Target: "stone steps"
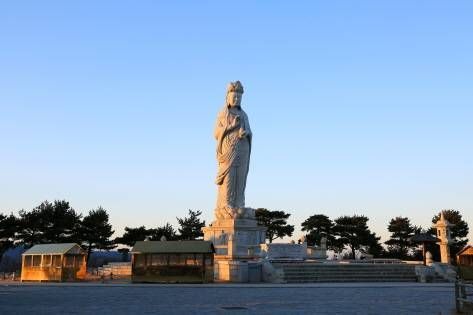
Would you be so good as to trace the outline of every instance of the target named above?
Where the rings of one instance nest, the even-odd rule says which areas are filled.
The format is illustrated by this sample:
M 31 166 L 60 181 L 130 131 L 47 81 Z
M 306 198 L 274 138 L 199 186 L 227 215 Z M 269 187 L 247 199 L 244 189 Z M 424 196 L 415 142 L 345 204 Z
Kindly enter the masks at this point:
M 283 277 L 285 281 L 308 280 L 340 280 L 349 279 L 362 281 L 366 281 L 374 279 L 408 279 L 416 282 L 418 278 L 414 275 L 404 275 L 400 276 L 392 275 L 386 275 L 378 276 L 380 275 L 363 276 L 357 275 L 351 276 L 329 275 L 324 275 L 316 276 L 310 275 L 290 276 L 291 275 Z
M 303 270 L 306 271 L 320 271 L 324 272 L 328 271 L 339 272 L 363 272 L 384 271 L 391 272 L 389 271 L 396 272 L 410 272 L 414 269 L 412 268 L 375 268 L 371 269 L 367 268 L 353 269 L 345 269 L 323 268 L 292 268 L 294 267 L 288 268 L 284 267 L 284 270 L 293 271 Z
M 364 268 L 371 269 L 376 268 L 383 269 L 387 268 L 398 269 L 409 269 L 414 268 L 415 265 L 403 264 L 336 264 L 332 263 L 328 264 L 316 263 L 311 264 L 293 263 L 273 263 L 274 265 L 283 266 L 289 268 L 293 267 L 294 268 L 298 267 L 313 268 L 336 269 L 360 269 Z
M 390 271 L 384 270 L 362 271 L 328 271 L 305 270 L 284 270 L 285 274 L 296 274 L 300 273 L 307 274 L 345 274 L 349 275 L 354 273 L 359 274 L 412 274 L 415 272 L 409 271 L 400 270 L 396 271 L 392 270 Z
M 415 266 L 411 265 L 393 264 L 378 265 L 370 264 L 332 264 L 310 263 L 275 263 L 273 267 L 284 270 L 284 281 L 290 283 L 333 282 L 416 282 L 417 278 L 415 272 Z
M 356 278 L 352 279 L 334 279 L 331 278 L 327 279 L 308 279 L 286 280 L 287 283 L 332 283 L 361 282 L 417 282 L 416 278 L 412 279 L 406 278 L 389 278 L 367 279 L 360 279 Z
M 374 275 L 378 276 L 391 275 L 393 274 L 398 275 L 405 275 L 409 276 L 415 274 L 411 272 L 383 272 L 385 271 L 379 272 L 335 272 L 331 273 L 327 272 L 315 272 L 293 271 L 284 271 L 284 274 L 287 276 L 309 275 L 316 276 L 323 276 L 328 274 L 332 275 L 336 275 L 345 276 L 347 277 L 355 275 L 356 276 L 370 276 Z

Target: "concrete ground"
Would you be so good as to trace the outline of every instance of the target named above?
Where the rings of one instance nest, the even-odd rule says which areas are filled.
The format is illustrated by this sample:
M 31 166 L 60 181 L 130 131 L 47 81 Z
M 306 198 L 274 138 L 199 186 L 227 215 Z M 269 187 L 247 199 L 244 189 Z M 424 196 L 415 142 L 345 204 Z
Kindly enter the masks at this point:
M 455 314 L 454 293 L 454 284 L 383 283 L 295 284 L 272 285 L 268 284 L 249 284 L 169 285 L 72 283 L 68 284 L 24 284 L 0 282 L 0 314 L 157 314 L 373 314 Z

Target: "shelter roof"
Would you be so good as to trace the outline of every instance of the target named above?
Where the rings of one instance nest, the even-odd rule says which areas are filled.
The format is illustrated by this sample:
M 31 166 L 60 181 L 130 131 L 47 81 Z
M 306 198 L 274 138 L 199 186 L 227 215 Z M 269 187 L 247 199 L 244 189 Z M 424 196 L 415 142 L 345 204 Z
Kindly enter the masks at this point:
M 59 243 L 55 244 L 41 244 L 35 245 L 23 253 L 23 255 L 46 254 L 64 254 L 68 253 L 71 254 L 75 254 L 82 253 L 83 249 L 79 245 L 75 243 Z
M 136 242 L 131 251 L 133 253 L 214 253 L 214 248 L 212 242 L 208 241 L 199 241 L 194 240 L 192 241 L 140 241 Z
M 464 248 L 459 251 L 456 255 L 458 256 L 465 252 L 466 251 L 471 248 L 473 248 L 473 246 L 471 245 L 466 245 Z
M 428 233 L 422 233 L 418 234 L 415 234 L 415 235 L 411 237 L 411 241 L 414 242 L 418 243 L 427 242 L 439 242 L 439 239 L 435 237 Z

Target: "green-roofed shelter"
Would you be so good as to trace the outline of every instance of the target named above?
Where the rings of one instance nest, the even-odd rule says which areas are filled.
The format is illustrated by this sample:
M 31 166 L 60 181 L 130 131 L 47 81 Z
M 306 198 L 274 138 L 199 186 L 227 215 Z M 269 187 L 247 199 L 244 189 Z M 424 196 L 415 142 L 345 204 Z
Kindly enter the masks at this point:
M 192 241 L 142 241 L 136 242 L 131 251 L 132 257 L 132 282 L 164 282 L 187 283 L 204 283 L 213 281 L 213 256 L 215 251 L 212 243 L 208 241 L 201 241 L 196 240 Z
M 60 243 L 58 244 L 41 244 L 35 245 L 22 254 L 22 264 L 21 281 L 53 281 L 57 282 L 68 281 L 75 281 L 85 279 L 86 273 L 86 257 L 87 253 L 77 243 Z

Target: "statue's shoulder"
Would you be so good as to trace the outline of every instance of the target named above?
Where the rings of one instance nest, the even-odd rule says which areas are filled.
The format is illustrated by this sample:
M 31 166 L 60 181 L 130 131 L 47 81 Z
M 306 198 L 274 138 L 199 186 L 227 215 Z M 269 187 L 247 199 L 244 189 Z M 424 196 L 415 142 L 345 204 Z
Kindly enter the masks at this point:
M 241 108 L 241 112 L 243 116 L 248 117 L 247 113 L 242 109 Z
M 246 112 L 242 109 L 240 111 L 240 115 L 242 116 L 247 120 L 248 120 L 248 116 Z
M 220 118 L 224 118 L 226 115 L 228 110 L 226 109 L 228 108 L 223 107 L 223 109 L 222 107 L 218 113 L 217 117 L 220 119 Z

